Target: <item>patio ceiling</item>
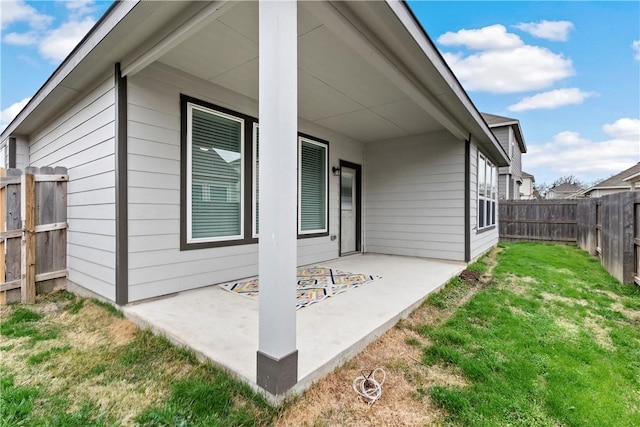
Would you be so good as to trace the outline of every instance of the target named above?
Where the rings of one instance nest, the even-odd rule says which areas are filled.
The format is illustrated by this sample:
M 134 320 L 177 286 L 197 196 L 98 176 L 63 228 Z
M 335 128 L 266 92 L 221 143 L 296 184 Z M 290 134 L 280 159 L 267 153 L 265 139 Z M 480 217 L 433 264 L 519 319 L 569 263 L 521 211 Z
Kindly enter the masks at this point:
M 345 43 L 305 7 L 298 7 L 298 63 L 299 113 L 300 117 L 364 142 L 388 139 L 443 129 L 442 125 L 420 107 L 392 81 L 368 63 L 364 57 Z M 160 58 L 160 62 L 239 93 L 253 99 L 258 100 L 258 5 L 254 2 L 239 2 L 198 32 L 178 45 Z

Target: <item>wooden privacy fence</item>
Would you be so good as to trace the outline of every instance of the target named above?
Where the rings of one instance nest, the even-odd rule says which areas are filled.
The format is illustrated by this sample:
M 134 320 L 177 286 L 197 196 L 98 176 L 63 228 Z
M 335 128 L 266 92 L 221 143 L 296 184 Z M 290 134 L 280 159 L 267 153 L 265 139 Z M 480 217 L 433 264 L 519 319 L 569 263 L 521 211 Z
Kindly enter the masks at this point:
M 577 200 L 524 200 L 522 201 L 499 201 L 499 232 L 501 241 L 518 240 L 576 243 L 577 235 Z
M 603 266 L 615 277 L 623 283 L 635 283 L 640 286 L 640 191 L 628 191 L 596 198 L 568 200 L 499 201 L 499 227 L 500 239 L 506 241 L 537 241 L 574 243 L 591 254 L 600 258 Z
M 53 288 L 58 280 L 66 277 L 67 208 L 66 204 L 68 175 L 66 168 L 60 167 L 53 168 L 49 167 L 36 168 L 28 167 L 23 174 L 19 169 L 0 169 L 0 304 L 16 300 L 19 293 L 22 303 L 35 303 L 36 285 L 45 290 Z

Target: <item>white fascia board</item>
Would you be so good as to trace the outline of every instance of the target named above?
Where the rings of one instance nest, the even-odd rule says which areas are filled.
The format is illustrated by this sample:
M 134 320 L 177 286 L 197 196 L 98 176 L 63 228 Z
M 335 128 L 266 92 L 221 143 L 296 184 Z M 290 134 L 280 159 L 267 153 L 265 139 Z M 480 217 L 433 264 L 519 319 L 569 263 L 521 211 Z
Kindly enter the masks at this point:
M 115 27 L 141 0 L 124 0 L 114 3 L 106 13 L 94 26 L 58 67 L 49 78 L 25 106 L 5 129 L 0 136 L 0 140 L 9 136 L 27 116 L 31 114 L 38 106 L 76 67 Z
M 387 4 L 407 30 L 449 86 L 453 92 L 473 118 L 484 135 L 501 155 L 505 163 L 509 162 L 508 155 L 497 140 L 477 109 L 466 93 L 450 68 L 446 63 L 441 55 L 433 43 L 426 34 L 426 32 L 418 22 L 409 8 L 403 0 L 385 0 Z
M 139 56 L 128 63 L 123 65 L 122 70 L 122 77 L 127 76 L 131 77 L 158 59 L 184 41 L 205 27 L 220 16 L 233 5 L 232 1 L 213 1 L 182 25 L 162 39 L 152 47 Z

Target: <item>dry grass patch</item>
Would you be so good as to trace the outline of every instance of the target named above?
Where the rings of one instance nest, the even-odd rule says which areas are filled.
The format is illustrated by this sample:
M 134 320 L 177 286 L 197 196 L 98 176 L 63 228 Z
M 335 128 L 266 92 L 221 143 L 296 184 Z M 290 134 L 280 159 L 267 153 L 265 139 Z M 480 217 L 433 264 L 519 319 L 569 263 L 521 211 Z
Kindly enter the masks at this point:
M 455 366 L 427 365 L 422 362 L 424 349 L 432 343 L 416 330 L 429 326 L 441 325 L 462 305 L 469 301 L 477 291 L 491 284 L 491 272 L 497 261 L 498 247 L 483 259 L 488 268 L 486 272 L 465 270 L 458 279 L 454 279 L 456 284 L 437 295 L 438 299 L 424 304 L 366 348 L 357 356 L 315 384 L 282 413 L 275 423 L 279 426 L 342 426 L 346 425 L 369 426 L 410 426 L 443 425 L 447 413 L 434 404 L 428 392 L 433 386 L 464 387 L 469 383 Z M 372 370 L 380 366 L 386 371 L 386 379 L 383 385 L 381 398 L 371 407 L 352 390 L 352 381 L 364 371 Z

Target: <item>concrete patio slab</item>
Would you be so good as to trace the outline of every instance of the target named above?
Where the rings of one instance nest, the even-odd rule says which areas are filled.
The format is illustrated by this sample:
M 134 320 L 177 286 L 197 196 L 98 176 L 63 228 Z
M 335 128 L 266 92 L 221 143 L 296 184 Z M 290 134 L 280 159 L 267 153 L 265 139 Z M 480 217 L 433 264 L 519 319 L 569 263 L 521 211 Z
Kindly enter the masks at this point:
M 360 254 L 316 264 L 349 272 L 377 275 L 382 278 L 365 285 L 298 310 L 297 315 L 298 382 L 291 391 L 299 393 L 356 354 L 413 310 L 431 293 L 439 289 L 452 277 L 465 269 L 465 263 L 420 258 L 370 254 Z M 149 328 L 176 343 L 188 347 L 198 354 L 227 369 L 256 389 L 256 353 L 258 349 L 258 302 L 226 291 L 217 286 L 210 286 L 164 298 L 125 306 L 125 315 L 140 326 Z

